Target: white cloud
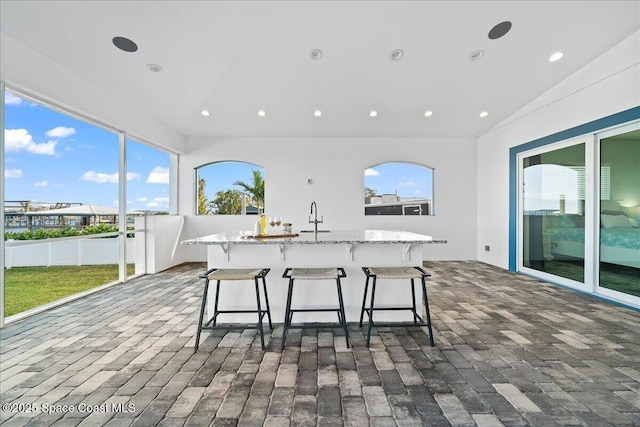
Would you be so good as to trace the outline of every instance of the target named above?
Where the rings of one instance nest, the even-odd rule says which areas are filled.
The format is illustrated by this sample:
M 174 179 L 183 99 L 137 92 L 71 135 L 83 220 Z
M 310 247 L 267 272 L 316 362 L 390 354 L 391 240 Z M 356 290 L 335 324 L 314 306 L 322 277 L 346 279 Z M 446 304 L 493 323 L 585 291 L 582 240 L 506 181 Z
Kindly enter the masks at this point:
M 373 169 L 369 168 L 366 168 L 364 174 L 366 176 L 379 176 L 380 174 L 379 172 Z
M 163 203 L 168 203 L 169 201 L 169 197 L 157 197 L 153 199 L 154 202 Z
M 70 128 L 64 127 L 59 126 L 48 131 L 44 134 L 51 138 L 62 138 L 70 136 L 75 134 L 76 132 L 74 128 Z
M 19 97 L 8 92 L 5 92 L 5 104 L 8 105 L 18 106 L 22 104 L 24 101 L 23 99 Z
M 153 202 L 149 202 L 147 205 L 147 207 L 158 207 L 159 205 L 159 203 Z
M 101 173 L 93 171 L 88 171 L 83 174 L 82 180 L 90 182 L 103 183 L 118 183 L 118 173 L 109 174 L 105 173 Z M 127 173 L 127 182 L 135 179 L 140 179 L 140 173 Z
M 164 184 L 169 184 L 169 168 L 164 168 L 157 165 L 150 173 L 145 183 Z
M 26 151 L 34 154 L 55 155 L 55 148 L 58 141 L 51 141 L 44 143 L 36 143 L 26 129 L 5 129 L 5 150 L 8 152 L 15 152 Z
M 21 169 L 6 169 L 4 173 L 4 177 L 7 178 L 15 178 L 13 179 L 21 178 L 23 175 L 23 173 Z
M 137 201 L 140 202 L 144 202 L 148 201 L 148 197 L 140 197 L 142 198 L 138 198 Z
M 37 187 L 47 187 L 48 185 L 48 181 L 44 180 L 45 181 L 38 181 L 33 184 Z

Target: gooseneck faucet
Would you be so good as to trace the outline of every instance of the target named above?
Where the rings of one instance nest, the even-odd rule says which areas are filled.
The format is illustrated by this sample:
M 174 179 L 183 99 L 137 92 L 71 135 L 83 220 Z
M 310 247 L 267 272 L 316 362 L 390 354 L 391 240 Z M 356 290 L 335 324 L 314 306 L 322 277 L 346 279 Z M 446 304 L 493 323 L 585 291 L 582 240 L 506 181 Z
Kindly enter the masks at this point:
M 322 215 L 320 220 L 317 219 L 317 205 L 315 201 L 312 201 L 310 210 L 310 214 L 314 214 L 314 220 L 311 220 L 311 216 L 309 216 L 309 223 L 313 223 L 314 225 L 314 231 L 317 235 L 318 229 L 318 227 L 317 229 L 319 223 L 323 223 L 323 217 Z

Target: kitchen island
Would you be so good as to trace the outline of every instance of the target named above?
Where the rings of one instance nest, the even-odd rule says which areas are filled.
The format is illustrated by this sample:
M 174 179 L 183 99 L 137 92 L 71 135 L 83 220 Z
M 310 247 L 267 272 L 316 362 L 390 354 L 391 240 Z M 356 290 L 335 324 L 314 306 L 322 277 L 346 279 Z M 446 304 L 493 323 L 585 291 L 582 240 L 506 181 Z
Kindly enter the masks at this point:
M 267 281 L 273 319 L 277 322 L 283 322 L 287 281 L 281 277 L 286 267 L 308 268 L 317 267 L 343 267 L 348 275 L 342 282 L 346 314 L 348 322 L 358 321 L 362 302 L 365 277 L 360 267 L 385 266 L 423 266 L 423 245 L 428 244 L 445 244 L 447 240 L 435 239 L 430 236 L 405 231 L 383 230 L 321 230 L 317 232 L 296 231 L 291 237 L 280 237 L 272 236 L 254 237 L 250 231 L 234 231 L 210 235 L 183 241 L 184 245 L 207 245 L 207 268 L 271 268 Z M 294 302 L 299 306 L 311 307 L 336 305 L 335 284 L 328 282 L 300 282 L 294 289 Z M 256 305 L 251 282 L 246 285 L 223 286 L 221 290 L 221 300 L 228 308 L 239 309 Z M 401 282 L 387 283 L 381 282 L 375 297 L 383 305 L 406 304 L 410 299 L 410 285 Z M 293 321 L 320 322 L 334 319 L 322 313 L 300 313 Z M 239 314 L 221 318 L 221 322 L 255 322 L 254 316 Z M 406 320 L 409 314 L 401 312 L 380 313 L 380 320 Z

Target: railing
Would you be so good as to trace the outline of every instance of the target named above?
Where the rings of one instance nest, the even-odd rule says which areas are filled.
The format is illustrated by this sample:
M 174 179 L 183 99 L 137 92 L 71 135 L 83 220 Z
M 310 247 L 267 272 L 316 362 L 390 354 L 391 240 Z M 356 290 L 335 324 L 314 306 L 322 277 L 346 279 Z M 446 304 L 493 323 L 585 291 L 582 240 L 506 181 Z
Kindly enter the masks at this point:
M 80 266 L 85 265 L 95 265 L 118 264 L 119 260 L 118 256 L 119 248 L 117 238 L 104 238 L 118 236 L 118 232 L 40 240 L 9 240 L 5 242 L 5 268 L 18 267 L 24 267 L 70 265 Z M 134 238 L 127 238 L 127 263 L 135 262 Z

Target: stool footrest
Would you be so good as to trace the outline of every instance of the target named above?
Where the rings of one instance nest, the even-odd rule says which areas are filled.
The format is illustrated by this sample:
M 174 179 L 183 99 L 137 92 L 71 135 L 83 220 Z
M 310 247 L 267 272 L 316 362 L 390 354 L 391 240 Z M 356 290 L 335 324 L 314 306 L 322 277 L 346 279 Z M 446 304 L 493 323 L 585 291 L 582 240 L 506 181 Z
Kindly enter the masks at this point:
M 414 311 L 413 307 L 375 307 L 374 306 L 373 311 L 400 311 L 405 310 L 409 311 L 414 312 Z M 372 310 L 369 308 L 365 308 L 364 311 L 368 313 Z
M 428 323 L 421 319 L 418 323 L 414 323 L 409 321 L 405 322 L 374 322 L 371 327 L 417 327 L 428 326 Z
M 201 330 L 216 330 L 221 329 L 219 330 L 236 329 L 260 329 L 260 325 L 256 323 L 247 324 L 241 323 L 243 324 L 218 324 L 215 326 L 202 326 Z
M 294 323 L 289 325 L 286 329 L 343 329 L 343 325 L 336 323 L 328 322 L 326 323 Z
M 289 311 L 290 313 L 299 312 L 337 312 L 335 311 L 341 312 L 340 308 L 310 308 L 308 309 L 290 309 Z
M 259 314 L 261 320 L 264 316 L 269 314 L 268 311 L 264 310 L 260 310 L 260 312 L 256 311 L 242 311 L 244 312 L 233 311 L 231 312 L 227 311 L 221 312 L 223 311 L 218 311 L 218 316 L 219 314 L 228 313 L 252 313 Z M 207 327 L 211 328 L 212 327 L 207 325 L 209 325 L 217 319 L 217 315 L 210 317 L 206 322 L 203 322 L 203 324 L 202 328 Z M 248 323 L 251 324 L 253 323 Z
M 237 313 L 235 314 L 244 313 L 263 313 L 263 314 L 267 313 L 267 310 L 259 310 L 261 311 L 256 310 L 252 310 L 248 309 L 250 310 L 219 310 L 218 309 L 217 314 L 221 314 L 225 313 L 228 314 L 232 314 Z

